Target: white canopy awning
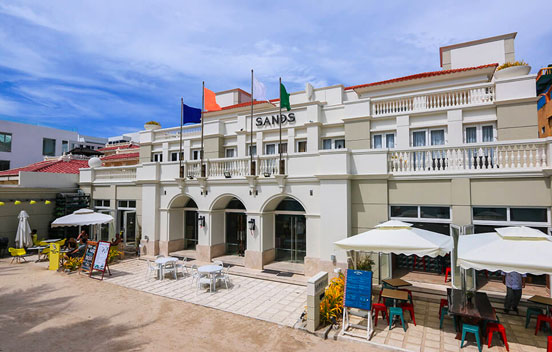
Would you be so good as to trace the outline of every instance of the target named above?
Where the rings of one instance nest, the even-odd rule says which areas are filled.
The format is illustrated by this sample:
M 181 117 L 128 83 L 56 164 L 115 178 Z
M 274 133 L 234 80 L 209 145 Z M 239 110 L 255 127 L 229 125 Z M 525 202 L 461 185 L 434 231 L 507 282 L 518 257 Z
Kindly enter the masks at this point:
M 402 254 L 408 255 L 429 256 L 434 257 L 447 254 L 452 250 L 453 244 L 452 238 L 438 233 L 412 227 L 412 224 L 394 220 L 391 220 L 376 226 L 377 228 L 333 243 L 340 248 L 348 250 L 356 250 L 372 252 Z
M 113 217 L 107 214 L 97 213 L 90 209 L 79 209 L 71 214 L 58 218 L 52 222 L 51 227 L 76 226 L 95 225 L 99 224 L 103 224 L 113 222 Z
M 525 274 L 530 273 L 535 275 L 552 274 L 552 261 L 550 257 L 552 253 L 552 242 L 549 236 L 538 230 L 522 226 L 518 227 L 497 228 L 495 232 L 461 236 L 458 243 L 458 257 L 457 262 L 463 269 L 469 269 L 510 272 L 514 271 Z

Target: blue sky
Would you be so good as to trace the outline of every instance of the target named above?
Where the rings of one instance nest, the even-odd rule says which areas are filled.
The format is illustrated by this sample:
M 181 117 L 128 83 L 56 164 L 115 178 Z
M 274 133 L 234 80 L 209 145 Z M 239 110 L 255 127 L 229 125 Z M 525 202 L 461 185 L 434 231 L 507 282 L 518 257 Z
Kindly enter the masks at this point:
M 156 120 L 166 127 L 179 125 L 180 97 L 189 105 L 201 107 L 201 81 L 205 79 L 207 88 L 217 91 L 238 87 L 249 91 L 251 67 L 255 70 L 257 78 L 266 85 L 270 97 L 277 97 L 277 82 L 280 75 L 289 91 L 303 90 L 307 81 L 317 87 L 336 84 L 353 85 L 440 69 L 438 51 L 440 46 L 518 31 L 515 46 L 517 59 L 525 59 L 533 68 L 533 72 L 552 62 L 552 23 L 539 16 L 539 9 L 547 6 L 548 2 L 491 1 L 483 2 L 459 1 L 338 1 L 277 1 L 273 2 L 233 1 L 76 1 L 39 0 L 35 1 L 4 1 L 0 3 L 0 118 L 78 131 L 82 134 L 106 137 L 141 129 L 145 121 Z

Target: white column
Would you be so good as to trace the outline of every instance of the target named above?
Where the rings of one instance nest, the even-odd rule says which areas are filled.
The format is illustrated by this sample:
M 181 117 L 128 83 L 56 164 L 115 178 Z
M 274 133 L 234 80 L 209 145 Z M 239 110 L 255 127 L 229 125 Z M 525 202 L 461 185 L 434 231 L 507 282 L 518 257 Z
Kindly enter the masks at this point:
M 307 151 L 310 152 L 316 152 L 319 150 L 320 142 L 320 129 L 321 123 L 315 122 L 311 123 L 306 123 L 305 125 L 307 128 Z
M 346 255 L 345 251 L 336 251 L 333 243 L 341 239 L 348 237 L 350 233 L 350 203 L 349 199 L 350 189 L 350 180 L 342 180 L 322 179 L 320 182 L 320 237 L 324 241 L 320 241 L 320 260 L 328 262 L 332 254 L 337 254 L 337 262 L 346 262 Z
M 288 128 L 287 132 L 287 150 L 288 154 L 295 153 L 295 147 L 296 149 L 295 142 L 295 128 Z M 282 137 L 285 138 L 285 136 Z
M 407 115 L 405 116 L 397 116 L 396 121 L 397 129 L 396 148 L 408 148 L 410 145 L 410 129 L 409 116 Z
M 257 155 L 264 155 L 263 142 L 263 133 L 264 132 L 260 131 L 256 133 L 256 143 Z
M 169 144 L 168 142 L 164 142 L 162 145 L 162 154 L 163 162 L 165 162 L 170 161 L 169 154 Z
M 447 113 L 447 125 L 448 145 L 455 146 L 461 145 L 463 142 L 463 117 L 462 110 L 448 110 Z
M 244 131 L 238 131 L 237 133 L 236 131 L 237 137 L 237 157 L 238 157 L 242 158 L 247 156 L 247 133 Z

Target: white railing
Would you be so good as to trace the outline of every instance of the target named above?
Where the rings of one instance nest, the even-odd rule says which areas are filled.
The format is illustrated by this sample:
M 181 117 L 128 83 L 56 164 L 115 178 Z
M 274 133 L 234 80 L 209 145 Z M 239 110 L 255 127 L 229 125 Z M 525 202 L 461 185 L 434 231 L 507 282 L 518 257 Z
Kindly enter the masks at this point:
M 136 167 L 107 167 L 103 168 L 99 168 L 95 169 L 94 168 L 95 180 L 121 180 L 130 181 L 136 179 Z
M 257 161 L 258 175 L 271 175 L 280 173 L 279 155 L 272 155 L 268 156 L 262 156 L 258 157 Z
M 199 159 L 194 161 L 188 161 L 184 162 L 183 169 L 184 167 L 183 177 L 192 178 L 196 178 L 201 176 L 201 170 L 200 163 Z
M 152 139 L 155 141 L 180 139 L 180 127 L 174 127 L 172 128 L 162 129 L 153 131 L 154 138 Z M 183 126 L 182 133 L 183 137 L 188 136 L 197 135 L 201 133 L 201 127 L 195 125 L 190 126 Z
M 226 175 L 233 176 L 245 176 L 249 174 L 249 159 L 241 158 L 228 158 L 224 159 L 211 159 L 207 161 L 207 176 L 212 177 L 225 177 Z
M 418 95 L 414 95 L 381 101 L 376 99 L 372 100 L 372 116 L 377 117 L 392 115 L 421 112 L 432 111 L 459 107 L 472 106 L 492 103 L 495 99 L 495 91 L 494 86 L 489 85 L 479 87 L 447 91 Z
M 388 155 L 388 164 L 389 172 L 393 174 L 438 173 L 451 173 L 488 172 L 493 170 L 500 171 L 518 171 L 543 169 L 548 166 L 548 147 L 544 140 L 524 143 L 513 143 L 503 142 L 461 146 L 455 147 L 438 146 L 430 147 L 419 147 L 402 150 L 391 150 Z

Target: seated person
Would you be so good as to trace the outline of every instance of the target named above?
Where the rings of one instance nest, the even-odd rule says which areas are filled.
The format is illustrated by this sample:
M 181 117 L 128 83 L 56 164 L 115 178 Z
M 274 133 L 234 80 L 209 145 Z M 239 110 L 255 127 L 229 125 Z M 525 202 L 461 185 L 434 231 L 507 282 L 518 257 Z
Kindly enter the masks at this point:
M 82 230 L 80 234 L 78 236 L 76 240 L 78 241 L 76 242 L 82 242 L 86 244 L 86 243 L 88 240 L 88 235 L 85 230 Z
M 66 249 L 71 250 L 73 250 L 77 248 L 78 246 L 78 244 L 75 238 L 72 237 L 68 239 L 66 243 Z
M 115 239 L 111 241 L 111 246 L 117 246 L 123 241 L 122 238 L 122 231 L 118 234 L 117 234 Z
M 72 258 L 78 257 L 82 257 L 84 254 L 84 253 L 86 246 L 87 239 L 87 235 L 85 233 L 85 236 L 80 238 L 79 244 L 77 248 L 72 251 L 67 253 L 68 256 Z

